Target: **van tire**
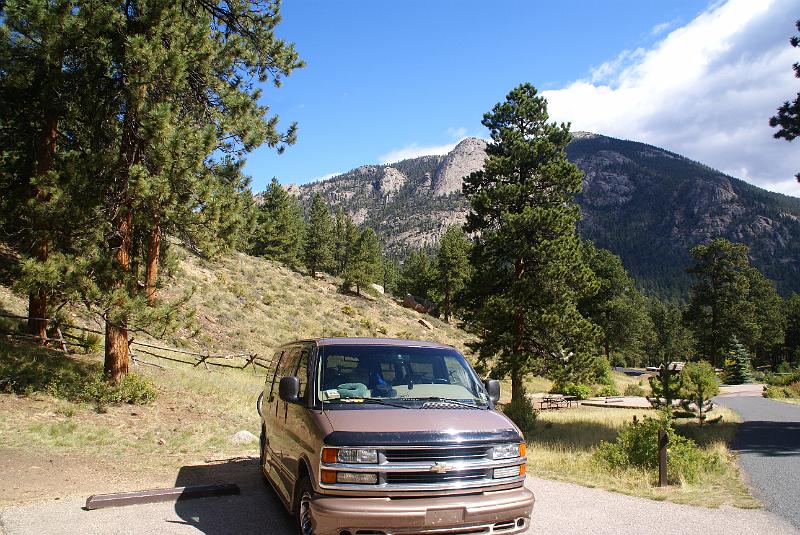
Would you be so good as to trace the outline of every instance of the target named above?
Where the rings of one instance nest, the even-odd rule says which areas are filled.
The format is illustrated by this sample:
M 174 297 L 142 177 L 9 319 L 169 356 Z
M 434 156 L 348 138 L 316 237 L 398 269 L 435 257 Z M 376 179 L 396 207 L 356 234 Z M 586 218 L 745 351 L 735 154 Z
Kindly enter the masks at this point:
M 298 535 L 313 535 L 311 520 L 311 499 L 313 495 L 313 489 L 308 477 L 305 477 L 297 483 L 292 511 Z
M 260 436 L 260 447 L 259 468 L 263 482 L 265 483 L 269 483 L 265 472 L 265 458 L 266 440 L 266 436 L 265 429 L 262 425 Z

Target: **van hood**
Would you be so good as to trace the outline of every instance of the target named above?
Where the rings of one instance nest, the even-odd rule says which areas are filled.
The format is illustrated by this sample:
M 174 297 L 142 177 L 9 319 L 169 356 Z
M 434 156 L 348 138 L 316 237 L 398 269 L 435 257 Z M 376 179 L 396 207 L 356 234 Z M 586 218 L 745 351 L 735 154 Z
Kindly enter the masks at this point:
M 513 423 L 505 416 L 492 410 L 436 409 L 363 409 L 359 410 L 326 410 L 324 414 L 329 422 L 331 431 L 324 439 L 326 445 L 345 446 L 419 445 L 424 446 L 470 444 L 497 442 L 522 441 L 522 435 Z

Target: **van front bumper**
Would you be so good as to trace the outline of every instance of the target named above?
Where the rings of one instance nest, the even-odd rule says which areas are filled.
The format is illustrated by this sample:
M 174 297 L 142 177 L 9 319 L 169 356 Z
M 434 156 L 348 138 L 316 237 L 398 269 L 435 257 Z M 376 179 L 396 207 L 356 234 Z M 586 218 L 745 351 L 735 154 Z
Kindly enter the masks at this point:
M 479 494 L 393 499 L 389 497 L 350 497 L 317 495 L 312 502 L 311 509 L 313 532 L 317 535 L 339 535 L 346 530 L 355 535 L 358 530 L 368 530 L 372 533 L 390 535 L 429 533 L 433 534 L 462 533 L 464 528 L 485 528 L 482 533 L 510 534 L 522 532 L 528 528 L 534 503 L 534 494 L 524 486 L 516 489 L 483 492 Z

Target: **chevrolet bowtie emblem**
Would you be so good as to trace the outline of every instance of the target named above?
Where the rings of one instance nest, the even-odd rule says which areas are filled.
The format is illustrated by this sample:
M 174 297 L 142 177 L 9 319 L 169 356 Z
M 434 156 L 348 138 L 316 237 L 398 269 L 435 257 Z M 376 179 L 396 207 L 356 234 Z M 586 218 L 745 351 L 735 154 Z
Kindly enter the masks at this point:
M 449 465 L 444 463 L 440 463 L 436 462 L 431 466 L 429 470 L 439 474 L 443 474 L 453 469 L 453 467 Z

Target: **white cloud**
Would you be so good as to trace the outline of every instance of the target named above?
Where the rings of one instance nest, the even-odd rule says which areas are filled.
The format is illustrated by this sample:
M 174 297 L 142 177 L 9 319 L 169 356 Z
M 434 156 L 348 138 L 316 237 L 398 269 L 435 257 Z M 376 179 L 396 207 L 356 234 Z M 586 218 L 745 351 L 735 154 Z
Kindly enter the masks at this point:
M 460 140 L 464 139 L 467 135 L 467 128 L 463 127 L 454 128 L 456 127 L 451 127 L 447 129 L 448 136 L 452 139 Z
M 579 80 L 562 89 L 543 92 L 549 102 L 550 115 L 555 120 L 572 122 L 573 130 L 584 130 L 648 143 L 669 149 L 765 188 L 800 197 L 800 185 L 791 178 L 800 170 L 800 141 L 789 143 L 771 138 L 775 130 L 769 127 L 768 120 L 782 102 L 794 98 L 800 87 L 790 68 L 800 55 L 787 41 L 795 31 L 793 22 L 800 11 L 800 0 L 730 0 L 715 5 L 684 26 L 675 29 L 650 48 L 624 51 L 615 58 L 592 70 L 588 79 Z
M 393 163 L 407 159 L 428 155 L 441 155 L 446 154 L 452 150 L 456 146 L 457 142 L 453 143 L 440 145 L 421 145 L 417 143 L 410 144 L 398 149 L 391 150 L 390 152 L 383 154 L 378 157 L 378 162 L 381 164 Z
M 336 176 L 343 174 L 342 172 L 332 172 L 334 173 L 330 173 L 312 178 L 302 183 L 310 182 L 308 183 L 314 182 L 318 182 L 322 181 L 327 180 Z

